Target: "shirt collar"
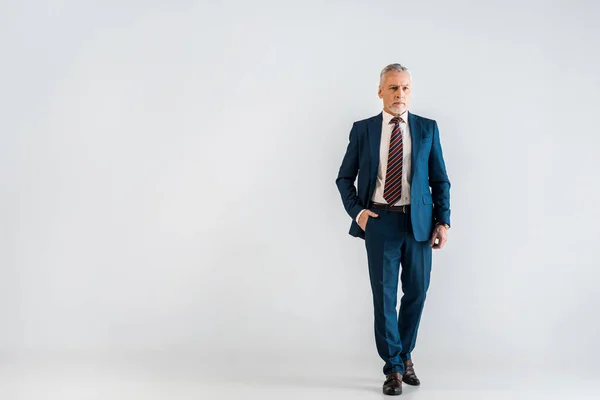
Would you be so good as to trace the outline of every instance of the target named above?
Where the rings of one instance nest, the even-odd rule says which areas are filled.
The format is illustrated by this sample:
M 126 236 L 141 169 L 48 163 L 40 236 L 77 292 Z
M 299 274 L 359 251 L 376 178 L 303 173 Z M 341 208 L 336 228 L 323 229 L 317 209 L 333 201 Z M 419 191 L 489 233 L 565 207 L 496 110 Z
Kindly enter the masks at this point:
M 389 124 L 392 118 L 396 117 L 384 110 L 383 111 L 383 122 L 384 120 L 385 124 Z M 407 122 L 408 114 L 408 110 L 405 111 L 405 112 L 400 115 L 400 116 L 405 123 Z

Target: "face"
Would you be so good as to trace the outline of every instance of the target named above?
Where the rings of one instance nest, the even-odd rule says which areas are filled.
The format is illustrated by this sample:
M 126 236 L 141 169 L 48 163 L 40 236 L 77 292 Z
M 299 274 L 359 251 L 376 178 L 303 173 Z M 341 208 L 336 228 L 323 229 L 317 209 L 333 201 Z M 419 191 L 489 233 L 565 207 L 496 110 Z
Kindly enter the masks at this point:
M 396 71 L 390 71 L 384 75 L 378 90 L 378 95 L 383 101 L 384 110 L 393 115 L 398 116 L 407 110 L 410 102 L 411 86 L 411 81 L 409 73 L 405 71 L 400 72 Z

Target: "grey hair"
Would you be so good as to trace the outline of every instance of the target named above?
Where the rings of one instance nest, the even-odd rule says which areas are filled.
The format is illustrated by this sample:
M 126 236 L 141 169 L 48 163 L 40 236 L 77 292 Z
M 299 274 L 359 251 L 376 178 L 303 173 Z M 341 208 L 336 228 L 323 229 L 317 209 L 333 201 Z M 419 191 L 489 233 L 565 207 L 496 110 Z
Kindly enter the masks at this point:
M 407 67 L 404 66 L 398 63 L 393 63 L 395 64 L 390 64 L 388 65 L 384 68 L 383 69 L 380 74 L 380 86 L 382 81 L 385 74 L 391 71 L 403 72 L 407 72 L 411 78 L 412 80 L 411 74 Z

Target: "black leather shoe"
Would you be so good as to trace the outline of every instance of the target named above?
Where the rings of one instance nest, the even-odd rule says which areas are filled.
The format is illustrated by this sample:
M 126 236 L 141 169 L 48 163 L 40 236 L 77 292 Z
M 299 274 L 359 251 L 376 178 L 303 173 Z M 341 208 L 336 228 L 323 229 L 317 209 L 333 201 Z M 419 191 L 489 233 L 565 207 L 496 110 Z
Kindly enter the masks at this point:
M 387 395 L 400 395 L 402 392 L 402 373 L 394 372 L 386 376 L 386 379 L 383 385 L 383 393 Z
M 413 364 L 412 360 L 408 360 L 404 362 L 405 367 L 405 371 L 403 376 L 402 379 L 406 384 L 414 386 L 419 386 L 420 384 L 420 380 L 418 379 L 414 370 Z

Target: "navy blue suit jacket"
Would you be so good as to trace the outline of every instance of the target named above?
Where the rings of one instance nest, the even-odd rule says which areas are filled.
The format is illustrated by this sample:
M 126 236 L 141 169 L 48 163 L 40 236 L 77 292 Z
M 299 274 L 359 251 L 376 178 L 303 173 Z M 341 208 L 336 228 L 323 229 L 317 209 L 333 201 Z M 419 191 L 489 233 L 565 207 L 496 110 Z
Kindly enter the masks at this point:
M 430 239 L 433 228 L 437 222 L 450 224 L 450 182 L 447 175 L 440 142 L 438 126 L 435 120 L 428 119 L 408 112 L 408 121 L 412 143 L 411 174 L 412 179 L 410 187 L 411 217 L 414 235 L 416 241 L 425 241 Z M 369 208 L 375 188 L 379 163 L 382 125 L 382 113 L 373 117 L 355 122 L 350 132 L 348 145 L 336 181 L 345 209 L 352 219 L 349 234 L 364 239 L 364 232 L 355 221 L 357 215 L 363 209 Z M 357 188 L 354 184 L 358 175 Z

